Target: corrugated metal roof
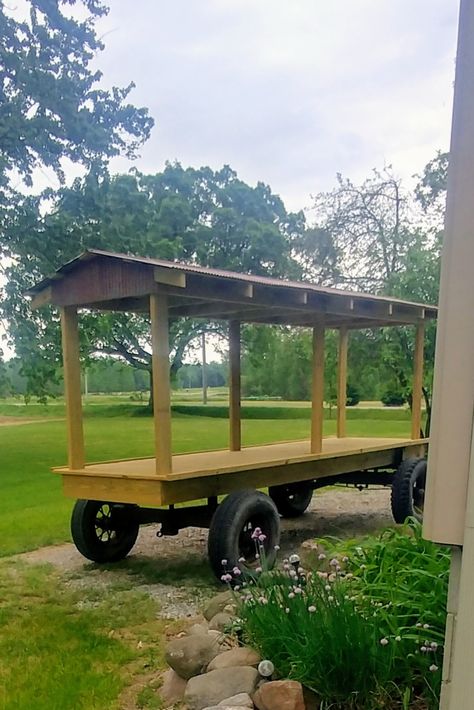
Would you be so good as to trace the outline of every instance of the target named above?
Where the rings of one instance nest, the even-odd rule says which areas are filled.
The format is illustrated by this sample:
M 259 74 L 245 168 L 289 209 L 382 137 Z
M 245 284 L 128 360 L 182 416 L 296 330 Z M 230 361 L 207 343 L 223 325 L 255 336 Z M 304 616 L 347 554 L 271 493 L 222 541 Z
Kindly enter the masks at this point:
M 367 294 L 362 292 L 345 290 L 326 287 L 305 281 L 293 281 L 265 276 L 260 276 L 191 264 L 138 256 L 95 249 L 89 249 L 65 264 L 56 271 L 54 275 L 45 279 L 30 289 L 27 294 L 34 295 L 40 292 L 75 268 L 81 262 L 98 257 L 105 257 L 119 260 L 123 262 L 136 263 L 180 271 L 191 274 L 195 274 L 230 280 L 242 281 L 257 285 L 298 289 L 329 295 L 338 295 L 375 302 L 381 302 L 398 304 L 409 307 L 425 308 L 432 312 L 430 317 L 435 317 L 437 310 L 436 306 L 419 303 L 386 296 Z

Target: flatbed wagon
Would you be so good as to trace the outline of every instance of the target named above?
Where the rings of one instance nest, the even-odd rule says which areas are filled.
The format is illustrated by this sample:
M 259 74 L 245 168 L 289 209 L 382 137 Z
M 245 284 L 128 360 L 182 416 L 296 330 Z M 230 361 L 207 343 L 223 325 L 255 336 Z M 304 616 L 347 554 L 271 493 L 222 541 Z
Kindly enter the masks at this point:
M 99 563 L 121 560 L 133 547 L 141 523 L 161 522 L 161 534 L 176 534 L 183 526 L 198 525 L 209 527 L 209 558 L 214 571 L 219 578 L 222 558 L 232 567 L 245 557 L 248 568 L 255 564 L 252 531 L 259 527 L 265 532 L 268 563 L 273 561 L 279 537 L 279 516 L 298 516 L 307 509 L 314 489 L 337 483 L 358 485 L 392 485 L 392 506 L 397 522 L 409 514 L 421 515 L 426 473 L 425 453 L 428 441 L 420 434 L 425 320 L 436 317 L 436 308 L 400 300 L 320 287 L 310 283 L 283 281 L 184 264 L 91 250 L 74 259 L 31 290 L 33 308 L 49 304 L 60 307 L 68 433 L 68 465 L 53 470 L 62 477 L 64 494 L 77 500 L 72 516 L 71 529 L 75 544 L 86 557 Z M 151 330 L 155 444 L 155 457 L 86 463 L 82 419 L 78 310 L 128 311 L 149 317 Z M 257 446 L 242 446 L 240 408 L 240 323 L 276 324 L 312 328 L 313 344 L 311 433 L 309 440 L 281 442 Z M 169 361 L 169 320 L 184 317 L 224 320 L 229 322 L 229 449 L 172 455 Z M 413 380 L 411 438 L 347 437 L 346 419 L 347 355 L 350 330 L 354 329 L 407 325 L 416 328 Z M 326 327 L 339 330 L 337 436 L 323 438 L 324 345 Z M 174 506 L 204 499 L 206 504 Z

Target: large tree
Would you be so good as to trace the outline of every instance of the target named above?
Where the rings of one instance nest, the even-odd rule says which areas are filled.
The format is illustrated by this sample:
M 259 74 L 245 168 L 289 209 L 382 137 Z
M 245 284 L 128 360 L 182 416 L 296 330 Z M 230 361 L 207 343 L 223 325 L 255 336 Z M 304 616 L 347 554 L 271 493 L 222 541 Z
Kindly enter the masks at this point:
M 338 175 L 337 185 L 331 192 L 320 194 L 315 201 L 316 226 L 309 235 L 313 241 L 312 253 L 307 250 L 306 269 L 309 273 L 320 271 L 322 263 L 326 267 L 322 273 L 326 283 L 422 302 L 436 303 L 438 295 L 440 247 L 442 234 L 439 228 L 433 228 L 434 202 L 437 210 L 441 210 L 445 158 L 440 155 L 426 167 L 414 194 L 408 190 L 390 168 L 375 172 L 360 185 Z M 412 328 L 384 329 L 368 335 L 354 334 L 355 346 L 361 357 L 361 362 L 373 362 L 375 353 L 379 361 L 380 379 L 386 378 L 389 385 L 398 387 L 410 402 L 411 394 L 411 372 L 414 346 Z M 434 325 L 429 325 L 426 346 L 427 351 L 424 394 L 428 412 L 430 407 L 430 386 L 434 349 Z
M 111 177 L 90 174 L 54 195 L 54 204 L 44 214 L 40 198 L 26 198 L 11 224 L 8 233 L 8 242 L 13 261 L 6 271 L 8 280 L 3 308 L 17 353 L 23 358 L 31 386 L 36 393 L 45 393 L 59 363 L 59 336 L 57 316 L 48 308 L 32 314 L 24 295 L 25 289 L 88 247 L 191 262 L 263 275 L 297 277 L 301 268 L 292 256 L 294 245 L 300 239 L 305 227 L 303 214 L 288 214 L 281 199 L 262 183 L 252 187 L 245 183 L 227 166 L 220 170 L 184 168 L 178 164 L 169 164 L 161 174 L 143 175 L 137 172 Z M 151 371 L 148 319 L 130 314 L 110 315 L 88 313 L 83 316 L 83 352 L 86 357 L 100 353 L 122 358 L 137 368 Z M 209 325 L 190 319 L 182 319 L 171 322 L 172 375 L 181 367 L 186 348 Z
M 91 68 L 91 61 L 104 47 L 96 32 L 95 21 L 108 12 L 101 0 L 27 0 L 24 15 L 16 6 L 0 2 L 0 187 L 4 200 L 12 176 L 31 186 L 35 168 L 51 168 L 60 181 L 64 182 L 65 159 L 81 164 L 88 170 L 102 168 L 112 156 L 122 153 L 134 158 L 138 148 L 149 135 L 153 122 L 145 108 L 138 109 L 126 102 L 133 83 L 124 88 L 114 87 L 109 91 L 100 86 L 101 72 Z M 84 19 L 80 20 L 71 11 L 71 5 L 81 6 Z

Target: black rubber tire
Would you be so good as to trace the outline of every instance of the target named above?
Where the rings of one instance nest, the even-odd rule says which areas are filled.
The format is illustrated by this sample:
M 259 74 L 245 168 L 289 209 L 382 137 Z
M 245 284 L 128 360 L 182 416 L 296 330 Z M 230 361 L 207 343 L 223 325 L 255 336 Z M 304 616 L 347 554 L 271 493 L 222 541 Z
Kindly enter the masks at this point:
M 100 501 L 88 500 L 77 500 L 72 513 L 71 522 L 71 532 L 74 543 L 82 555 L 93 562 L 102 563 L 116 562 L 125 558 L 135 544 L 139 530 L 139 524 L 132 513 L 136 506 L 115 504 Z
M 423 518 L 424 495 L 425 491 L 427 464 L 426 460 L 422 458 L 410 458 L 403 461 L 400 465 L 395 475 L 392 483 L 391 500 L 392 514 L 395 522 L 400 524 L 404 523 L 407 517 L 413 517 L 421 522 Z
M 256 551 L 255 544 L 251 537 L 251 533 L 256 527 L 260 527 L 266 538 L 263 544 L 265 552 L 265 565 L 269 569 L 274 565 L 277 554 L 275 547 L 279 543 L 280 535 L 280 520 L 277 508 L 270 497 L 261 492 L 251 489 L 231 493 L 218 507 L 212 519 L 209 531 L 208 546 L 208 552 L 211 568 L 219 581 L 224 572 L 222 561 L 226 560 L 226 568 L 231 571 L 236 565 L 246 573 L 251 574 L 260 563 L 255 557 Z M 247 563 L 239 563 L 240 557 L 245 557 Z
M 313 494 L 313 489 L 310 484 L 303 482 L 269 487 L 269 494 L 276 506 L 281 516 L 285 518 L 294 518 L 303 515 L 311 502 Z

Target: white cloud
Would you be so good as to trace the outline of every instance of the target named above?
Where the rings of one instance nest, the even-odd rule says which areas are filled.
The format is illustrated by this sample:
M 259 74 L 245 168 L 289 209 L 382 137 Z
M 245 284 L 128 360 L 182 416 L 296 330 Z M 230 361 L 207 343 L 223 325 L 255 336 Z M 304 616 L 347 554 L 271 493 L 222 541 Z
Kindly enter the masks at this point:
M 159 171 L 167 160 L 178 159 L 186 165 L 231 165 L 247 181 L 265 180 L 295 209 L 309 204 L 309 194 L 332 187 L 336 171 L 361 180 L 374 167 L 390 163 L 407 178 L 420 170 L 438 149 L 448 147 L 457 16 L 454 4 L 439 0 L 332 0 L 179 0 L 168 2 L 114 0 L 109 16 L 102 22 L 106 50 L 97 60 L 107 84 L 124 84 L 133 79 L 137 85 L 132 101 L 148 106 L 157 123 L 152 139 L 144 146 L 138 166 L 145 171 Z M 117 159 L 114 169 L 127 169 L 128 162 Z

